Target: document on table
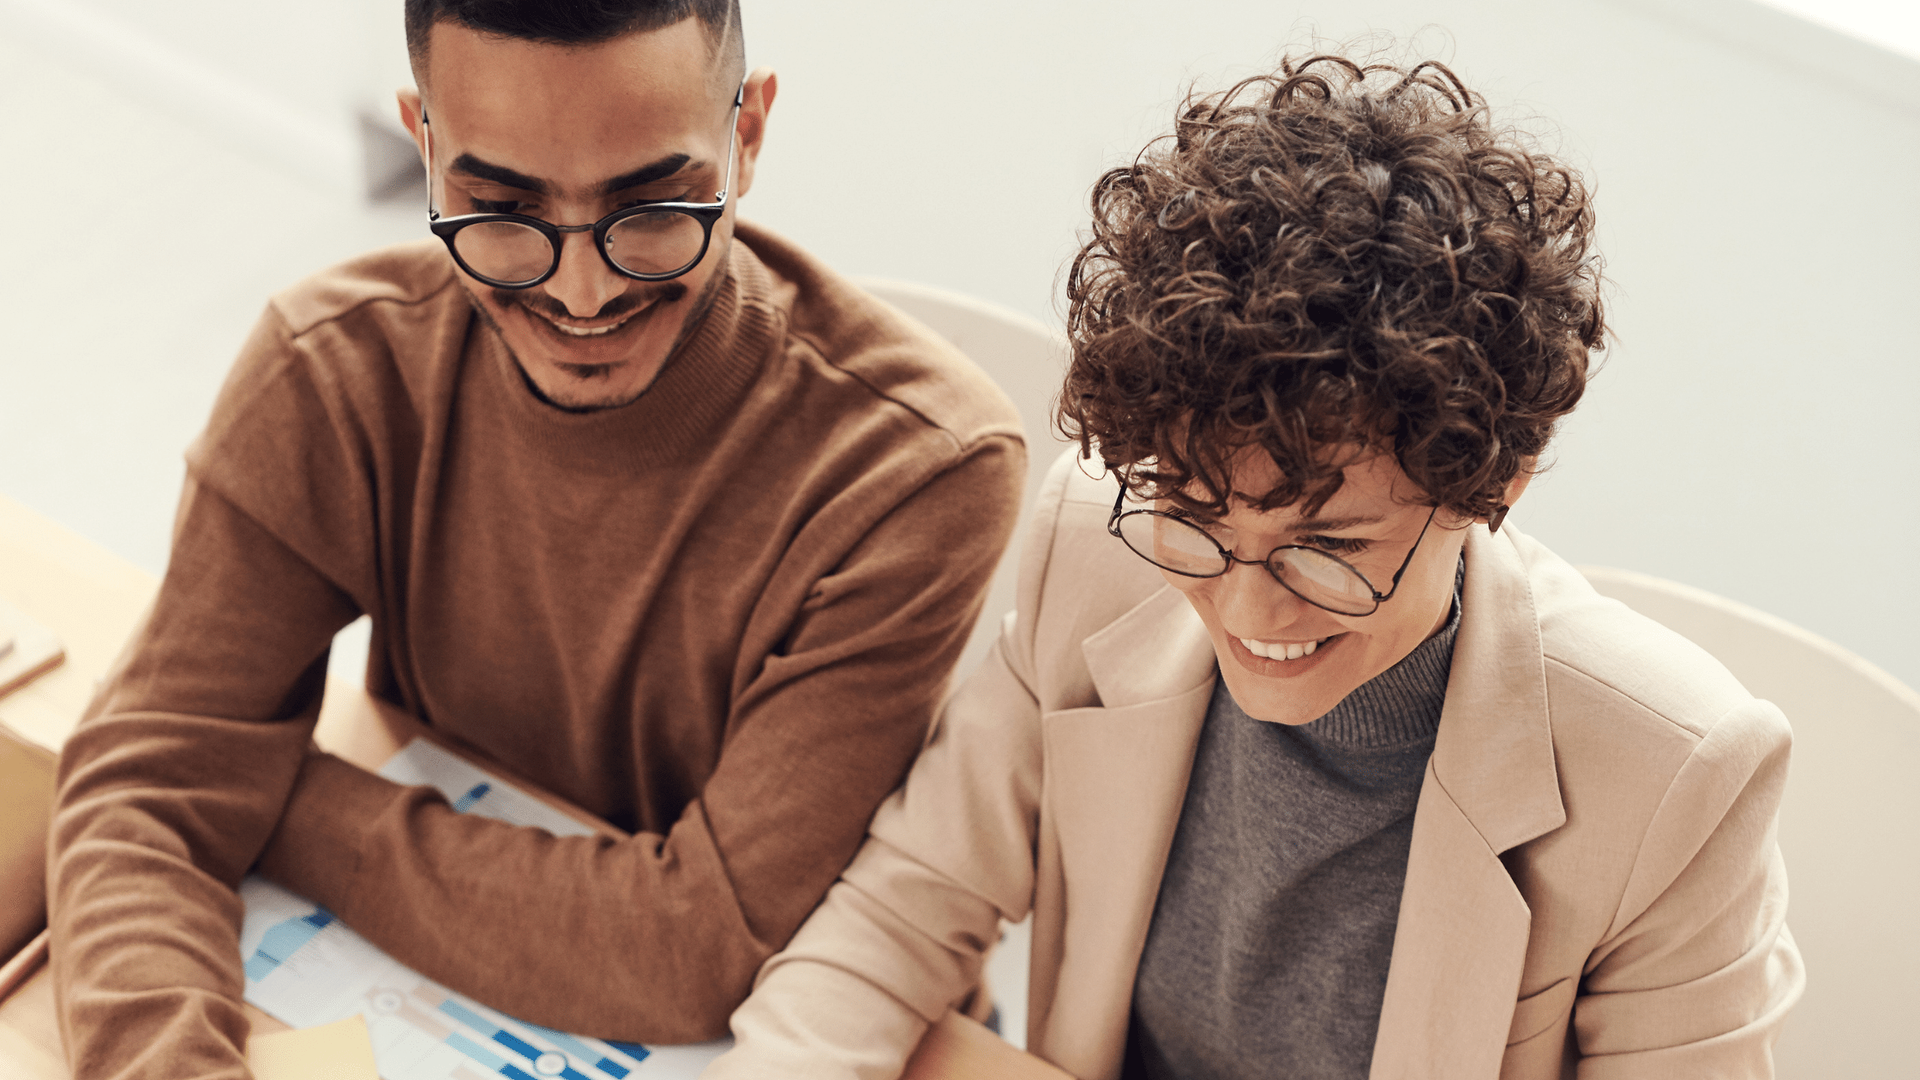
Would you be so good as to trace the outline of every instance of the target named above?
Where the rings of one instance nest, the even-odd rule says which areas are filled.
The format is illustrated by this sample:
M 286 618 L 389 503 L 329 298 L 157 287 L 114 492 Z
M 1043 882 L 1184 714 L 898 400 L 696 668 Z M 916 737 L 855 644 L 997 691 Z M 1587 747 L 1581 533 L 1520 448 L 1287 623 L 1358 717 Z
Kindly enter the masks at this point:
M 357 1015 L 364 1016 L 382 1080 L 541 1080 L 547 1076 L 571 1080 L 691 1080 L 731 1044 L 729 1040 L 685 1046 L 644 1046 L 569 1034 L 522 1022 L 486 1007 L 418 975 L 346 927 L 328 911 L 264 879 L 250 875 L 240 886 L 245 909 L 241 940 L 248 1002 L 295 1028 L 317 1027 Z M 455 809 L 564 835 L 589 835 L 592 829 L 429 742 L 417 739 L 391 758 L 380 774 L 402 784 L 429 784 L 442 792 Z

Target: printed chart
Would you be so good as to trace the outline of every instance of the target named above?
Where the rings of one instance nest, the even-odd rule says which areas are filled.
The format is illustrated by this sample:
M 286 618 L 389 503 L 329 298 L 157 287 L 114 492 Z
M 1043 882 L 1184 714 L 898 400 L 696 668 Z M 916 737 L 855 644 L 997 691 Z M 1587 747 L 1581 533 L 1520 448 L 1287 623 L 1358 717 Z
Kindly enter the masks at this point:
M 703 1067 L 727 1048 L 727 1041 L 690 1046 L 648 1047 L 571 1035 L 515 1020 L 424 979 L 349 929 L 328 911 L 264 879 L 248 877 L 239 890 L 246 907 L 241 942 L 249 1002 L 295 1028 L 313 1027 L 360 1014 L 366 1020 L 382 1080 L 545 1080 L 694 1080 Z M 457 809 L 565 835 L 586 834 L 592 830 L 431 744 L 416 740 L 392 759 L 381 774 L 401 783 L 435 785 Z

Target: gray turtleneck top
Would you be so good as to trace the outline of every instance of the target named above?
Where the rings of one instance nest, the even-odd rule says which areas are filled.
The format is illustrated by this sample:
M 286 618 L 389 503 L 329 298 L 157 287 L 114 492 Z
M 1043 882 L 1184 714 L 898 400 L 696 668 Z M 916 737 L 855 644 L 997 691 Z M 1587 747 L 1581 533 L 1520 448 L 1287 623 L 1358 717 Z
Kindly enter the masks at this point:
M 1442 630 L 1310 725 L 1288 726 L 1251 719 L 1217 681 L 1135 984 L 1124 1080 L 1249 1080 L 1256 1077 L 1364 1078 L 1368 1074 L 1387 976 L 1419 789 L 1437 732 L 1460 615 L 1458 582 L 1452 614 Z

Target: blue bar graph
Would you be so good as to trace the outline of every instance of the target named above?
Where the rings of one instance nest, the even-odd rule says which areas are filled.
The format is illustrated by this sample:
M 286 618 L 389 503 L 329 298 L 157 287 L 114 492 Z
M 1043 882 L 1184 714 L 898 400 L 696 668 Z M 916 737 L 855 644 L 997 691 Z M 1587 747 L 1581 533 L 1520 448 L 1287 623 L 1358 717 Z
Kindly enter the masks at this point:
M 535 1025 L 525 1025 L 554 1045 L 584 1062 L 591 1062 L 593 1068 L 616 1080 L 624 1080 L 632 1072 L 628 1067 L 610 1058 L 602 1056 L 600 1052 L 567 1033 Z M 635 1045 L 628 1050 L 636 1065 L 648 1055 L 647 1048 Z
M 334 921 L 336 917 L 323 908 L 317 908 L 308 915 L 283 921 L 269 928 L 253 955 L 244 964 L 245 977 L 249 982 L 259 982 Z
M 643 1061 L 650 1055 L 651 1051 L 643 1045 L 612 1040 L 603 1040 L 610 1046 L 632 1058 L 637 1063 Z
M 494 1071 L 501 1071 L 509 1062 L 460 1033 L 456 1032 L 449 1035 L 446 1040 L 447 1045 Z
M 491 1032 L 498 1029 L 498 1025 L 493 1023 L 473 1010 L 468 1008 L 452 998 L 448 998 L 439 1004 L 439 1010 L 459 1022 L 479 1032 Z
M 467 813 L 473 805 L 486 796 L 491 790 L 491 784 L 484 782 L 475 785 L 451 805 L 453 810 L 460 813 Z
M 532 1025 L 525 1025 L 560 1047 L 559 1051 L 545 1050 L 451 997 L 439 1003 L 438 1010 L 475 1032 L 482 1033 L 494 1043 L 518 1055 L 545 1077 L 557 1076 L 564 1080 L 592 1080 L 565 1058 L 569 1052 L 583 1061 L 596 1061 L 592 1067 L 618 1080 L 630 1075 L 629 1069 L 593 1050 L 577 1038 Z M 450 1045 L 485 1065 L 515 1080 L 540 1080 L 521 1071 L 512 1063 L 458 1033 L 447 1040 Z M 630 1044 L 609 1043 L 638 1062 L 650 1053 L 643 1047 Z

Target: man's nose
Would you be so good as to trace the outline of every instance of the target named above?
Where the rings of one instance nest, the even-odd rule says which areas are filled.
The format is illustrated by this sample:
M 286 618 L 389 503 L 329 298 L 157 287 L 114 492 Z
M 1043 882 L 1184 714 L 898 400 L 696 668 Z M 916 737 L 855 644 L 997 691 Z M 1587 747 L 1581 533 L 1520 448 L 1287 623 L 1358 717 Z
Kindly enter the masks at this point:
M 609 302 L 627 290 L 629 280 L 614 273 L 597 250 L 595 238 L 591 232 L 563 234 L 560 261 L 554 275 L 541 286 L 548 294 L 563 304 L 571 316 L 582 319 L 592 318 Z

